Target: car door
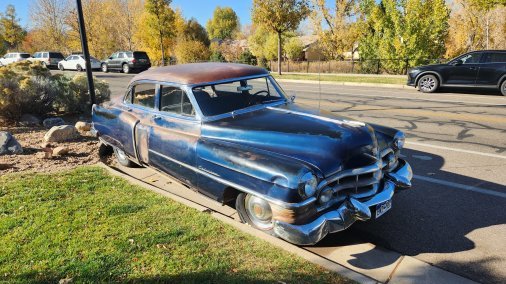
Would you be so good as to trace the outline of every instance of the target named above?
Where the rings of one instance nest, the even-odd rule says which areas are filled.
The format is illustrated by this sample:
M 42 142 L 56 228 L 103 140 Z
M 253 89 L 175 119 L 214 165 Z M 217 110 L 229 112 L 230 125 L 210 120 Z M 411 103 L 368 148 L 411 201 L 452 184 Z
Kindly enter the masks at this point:
M 69 56 L 63 61 L 61 63 L 65 70 L 66 69 L 72 69 L 71 65 L 72 63 L 73 57 L 75 56 L 71 55 Z
M 194 108 L 185 91 L 176 85 L 162 84 L 159 87 L 159 101 L 158 99 L 159 110 L 151 114 L 148 119 L 149 129 L 148 148 L 149 146 L 149 163 L 153 166 L 176 177 L 184 183 L 190 186 L 197 186 L 197 175 L 194 170 L 196 166 L 196 147 L 200 133 L 200 121 L 196 117 Z
M 119 53 L 115 53 L 111 56 L 113 57 L 109 60 L 109 68 L 112 69 L 118 69 L 118 61 Z
M 446 80 L 445 84 L 452 85 L 463 85 L 472 86 L 476 84 L 477 77 L 480 66 L 480 61 L 483 53 L 479 52 L 475 52 L 466 54 L 455 60 L 451 62 L 449 67 L 447 69 Z
M 491 52 L 486 52 L 482 58 L 482 60 L 478 75 L 477 84 L 480 86 L 493 87 L 497 86 L 500 82 L 499 81 L 506 73 L 506 51 L 489 51 Z

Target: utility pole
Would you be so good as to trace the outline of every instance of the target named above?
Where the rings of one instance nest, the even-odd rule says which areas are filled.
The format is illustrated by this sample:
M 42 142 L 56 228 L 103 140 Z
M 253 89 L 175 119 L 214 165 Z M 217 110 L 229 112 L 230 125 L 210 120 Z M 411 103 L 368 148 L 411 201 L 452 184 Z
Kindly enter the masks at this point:
M 90 57 L 88 48 L 86 32 L 84 20 L 83 15 L 81 0 L 76 0 L 78 16 L 79 27 L 81 40 L 82 48 L 84 54 L 85 62 L 85 69 L 87 77 L 88 84 L 88 88 L 90 99 L 91 105 L 96 104 L 95 95 L 95 91 L 91 68 Z

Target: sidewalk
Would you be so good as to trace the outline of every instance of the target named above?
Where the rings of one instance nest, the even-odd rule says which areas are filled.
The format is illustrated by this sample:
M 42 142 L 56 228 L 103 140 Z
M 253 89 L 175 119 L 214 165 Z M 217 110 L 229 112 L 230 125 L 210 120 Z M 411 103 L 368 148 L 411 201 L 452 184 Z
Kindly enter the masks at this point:
M 227 206 L 223 206 L 219 203 L 193 191 L 167 176 L 159 174 L 153 170 L 145 168 L 110 167 L 100 164 L 113 174 L 121 177 L 133 183 L 203 212 L 207 212 L 216 218 L 231 225 L 240 230 L 260 238 L 278 247 L 295 254 L 305 259 L 360 283 L 435 283 L 456 284 L 477 283 L 470 280 L 418 260 L 412 257 L 402 255 L 396 252 L 387 250 L 371 243 L 345 243 L 340 246 L 333 247 L 313 246 L 303 247 L 297 246 L 261 232 L 241 223 L 234 209 Z

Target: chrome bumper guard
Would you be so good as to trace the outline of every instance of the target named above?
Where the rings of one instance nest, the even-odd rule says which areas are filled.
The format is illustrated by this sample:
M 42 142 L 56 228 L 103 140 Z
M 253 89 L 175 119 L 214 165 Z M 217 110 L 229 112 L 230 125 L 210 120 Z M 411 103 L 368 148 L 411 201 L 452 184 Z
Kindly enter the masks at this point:
M 330 233 L 334 233 L 345 229 L 352 225 L 356 220 L 365 221 L 371 219 L 371 212 L 370 207 L 377 205 L 391 199 L 394 194 L 395 190 L 400 190 L 407 189 L 411 186 L 412 170 L 410 166 L 406 161 L 399 159 L 400 164 L 397 169 L 393 172 L 386 174 L 382 190 L 367 201 L 362 202 L 354 198 L 348 198 L 336 209 L 328 212 L 322 215 L 310 223 L 302 225 L 295 225 L 275 220 L 273 229 L 276 235 L 292 243 L 302 245 L 311 245 L 316 243 Z

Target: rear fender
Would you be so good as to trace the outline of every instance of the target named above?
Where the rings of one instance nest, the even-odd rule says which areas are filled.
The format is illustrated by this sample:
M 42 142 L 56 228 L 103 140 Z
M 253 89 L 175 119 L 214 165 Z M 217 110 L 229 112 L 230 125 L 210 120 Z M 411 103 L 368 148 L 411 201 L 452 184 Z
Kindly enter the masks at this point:
M 92 116 L 93 126 L 98 135 L 105 143 L 123 150 L 129 157 L 136 157 L 134 137 L 134 133 L 135 127 L 139 120 L 132 114 L 116 106 L 108 107 L 95 105 L 92 110 Z

